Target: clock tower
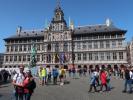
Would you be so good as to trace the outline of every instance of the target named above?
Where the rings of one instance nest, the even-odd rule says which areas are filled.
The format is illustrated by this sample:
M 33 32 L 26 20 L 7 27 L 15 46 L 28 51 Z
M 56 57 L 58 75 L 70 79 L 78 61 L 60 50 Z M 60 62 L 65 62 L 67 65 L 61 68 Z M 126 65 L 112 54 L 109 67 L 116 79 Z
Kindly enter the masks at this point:
M 49 29 L 51 31 L 62 31 L 67 29 L 67 25 L 65 20 L 64 17 L 64 13 L 60 6 L 60 1 L 58 0 L 57 3 L 57 5 L 54 11 L 54 16 L 51 22 Z

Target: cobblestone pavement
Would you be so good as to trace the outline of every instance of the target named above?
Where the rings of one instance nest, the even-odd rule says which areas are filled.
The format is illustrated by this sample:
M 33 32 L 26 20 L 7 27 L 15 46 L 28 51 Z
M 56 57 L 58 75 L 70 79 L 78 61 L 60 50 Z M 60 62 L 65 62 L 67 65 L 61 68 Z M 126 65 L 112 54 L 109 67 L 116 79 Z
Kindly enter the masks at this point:
M 55 85 L 44 86 L 40 86 L 38 85 L 31 99 L 32 100 L 132 100 L 133 98 L 133 94 L 122 93 L 123 85 L 123 80 L 117 79 L 112 78 L 112 84 L 113 88 L 110 92 L 96 93 L 90 93 L 86 92 L 88 91 L 89 84 L 88 86 L 88 79 L 87 77 L 83 77 L 79 79 L 74 79 L 68 78 L 68 79 L 70 82 L 70 84 L 67 84 L 63 86 Z M 7 84 L 0 86 L 0 100 L 13 100 L 11 99 L 13 92 L 13 86 L 10 84 Z

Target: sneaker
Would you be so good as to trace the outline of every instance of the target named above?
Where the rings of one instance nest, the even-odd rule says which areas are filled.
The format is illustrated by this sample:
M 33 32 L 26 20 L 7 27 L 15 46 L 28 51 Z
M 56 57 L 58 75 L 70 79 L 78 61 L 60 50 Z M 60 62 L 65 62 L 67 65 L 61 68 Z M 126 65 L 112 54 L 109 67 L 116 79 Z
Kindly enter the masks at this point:
M 126 93 L 126 90 L 121 91 L 124 93 Z
M 131 91 L 127 92 L 130 94 L 133 92 Z

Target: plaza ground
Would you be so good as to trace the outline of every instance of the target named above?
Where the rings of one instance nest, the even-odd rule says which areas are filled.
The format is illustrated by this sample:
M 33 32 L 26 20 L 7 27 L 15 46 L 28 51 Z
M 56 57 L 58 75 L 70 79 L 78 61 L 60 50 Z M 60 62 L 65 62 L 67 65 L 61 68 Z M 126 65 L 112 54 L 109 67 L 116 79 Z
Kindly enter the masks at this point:
M 96 93 L 88 93 L 89 84 L 88 81 L 88 77 L 81 77 L 80 79 L 76 79 L 68 78 L 68 81 L 70 81 L 70 83 L 63 86 L 58 85 L 54 85 L 42 86 L 37 85 L 37 87 L 31 99 L 32 100 L 132 100 L 133 98 L 133 94 L 122 93 L 121 91 L 123 90 L 123 82 L 125 81 L 118 79 L 116 79 L 113 77 L 111 82 L 113 87 L 113 88 L 110 92 Z M 11 98 L 12 96 L 13 86 L 9 83 L 0 86 L 0 100 L 12 100 Z

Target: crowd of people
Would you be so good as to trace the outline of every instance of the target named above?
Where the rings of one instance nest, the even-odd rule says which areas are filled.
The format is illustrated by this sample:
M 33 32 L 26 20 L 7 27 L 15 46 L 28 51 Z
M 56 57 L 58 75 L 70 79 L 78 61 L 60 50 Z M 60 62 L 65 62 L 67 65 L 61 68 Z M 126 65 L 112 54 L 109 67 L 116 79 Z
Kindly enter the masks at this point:
M 100 69 L 96 67 L 97 68 L 91 68 L 89 71 L 90 76 L 89 81 L 90 79 L 90 84 L 89 91 L 87 92 L 91 92 L 92 90 L 92 88 L 94 88 L 94 92 L 107 92 L 111 90 L 112 89 L 111 82 L 111 78 L 112 80 L 111 76 L 114 76 L 115 79 L 120 79 L 124 80 L 124 84 L 123 86 L 124 88 L 122 92 L 125 93 L 131 93 L 133 92 L 132 88 L 133 80 L 133 69 L 132 67 L 128 67 L 124 66 L 125 67 L 109 68 L 105 67 L 101 68 Z M 103 88 L 103 87 L 105 87 L 104 91 Z
M 48 66 L 44 67 L 40 67 L 39 71 L 38 74 L 39 72 L 40 85 L 47 85 L 51 83 L 52 81 L 54 85 L 57 85 L 57 80 L 59 77 L 60 83 L 60 85 L 63 85 L 64 83 L 64 81 L 66 77 L 66 71 L 63 66 L 59 68 L 60 67 L 56 66 L 53 68 L 49 67 L 51 66 Z
M 4 69 L 0 71 L 0 81 L 1 83 L 5 83 L 9 80 L 11 80 L 11 75 L 12 75 L 10 71 Z
M 94 69 L 90 69 L 90 79 L 89 77 L 90 81 L 90 87 L 88 92 L 91 92 L 93 87 L 94 89 L 94 91 L 97 92 L 103 92 L 103 85 L 105 88 L 104 92 L 105 91 L 110 91 L 111 89 L 110 78 L 111 80 L 111 73 L 112 73 L 111 69 L 107 69 L 103 68 L 102 69 L 96 68 Z M 98 91 L 97 87 L 100 86 L 100 88 Z
M 88 77 L 89 81 L 89 88 L 88 93 L 92 92 L 93 87 L 94 88 L 94 92 L 106 92 L 111 91 L 112 87 L 111 81 L 112 77 L 116 79 L 120 79 L 124 80 L 123 91 L 121 92 L 126 93 L 132 93 L 133 75 L 133 68 L 131 67 L 125 67 L 125 66 L 121 68 L 121 67 L 114 68 L 108 67 L 103 67 L 87 68 L 85 65 L 84 67 L 78 66 L 77 68 L 73 67 L 69 68 L 65 68 L 62 64 L 61 66 L 56 65 L 53 67 L 52 67 L 48 65 L 46 66 L 40 66 L 37 73 L 38 75 L 37 79 L 39 79 L 39 83 L 41 86 L 48 85 L 58 85 L 62 86 L 67 82 L 67 78 L 69 77 L 72 79 L 74 79 L 82 77 Z M 12 83 L 14 87 L 14 100 L 30 100 L 31 97 L 36 87 L 36 82 L 34 78 L 30 69 L 27 69 L 24 73 L 24 67 L 25 66 L 21 65 L 18 72 L 14 72 L 13 77 L 13 81 Z

